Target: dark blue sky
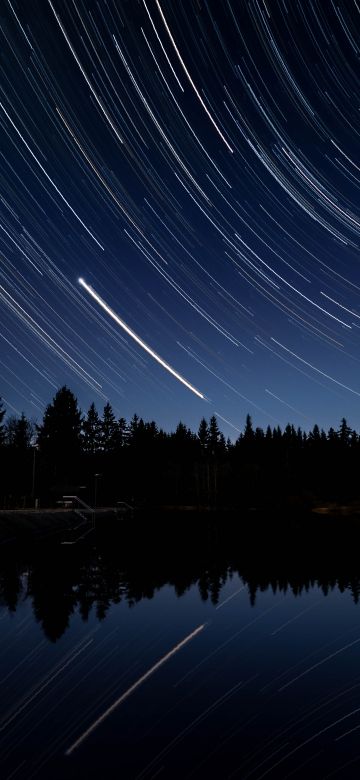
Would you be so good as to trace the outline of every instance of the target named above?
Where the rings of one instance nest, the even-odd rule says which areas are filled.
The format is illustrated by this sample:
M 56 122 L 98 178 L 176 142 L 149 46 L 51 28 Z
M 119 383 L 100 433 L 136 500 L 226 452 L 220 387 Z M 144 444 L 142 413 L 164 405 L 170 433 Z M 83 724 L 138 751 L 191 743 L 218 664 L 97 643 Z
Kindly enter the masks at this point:
M 288 2 L 220 0 L 41 1 L 3 0 L 0 17 L 0 243 L 0 392 L 10 414 L 24 412 L 38 419 L 60 385 L 68 384 L 85 412 L 93 399 L 100 411 L 108 399 L 117 414 L 129 418 L 135 412 L 172 430 L 180 419 L 195 429 L 201 417 L 216 413 L 225 436 L 235 437 L 249 411 L 256 425 L 338 426 L 341 417 L 360 430 L 359 114 L 360 104 L 360 8 L 356 2 Z M 206 397 L 203 401 L 145 352 L 77 282 L 81 276 L 131 330 L 177 372 Z

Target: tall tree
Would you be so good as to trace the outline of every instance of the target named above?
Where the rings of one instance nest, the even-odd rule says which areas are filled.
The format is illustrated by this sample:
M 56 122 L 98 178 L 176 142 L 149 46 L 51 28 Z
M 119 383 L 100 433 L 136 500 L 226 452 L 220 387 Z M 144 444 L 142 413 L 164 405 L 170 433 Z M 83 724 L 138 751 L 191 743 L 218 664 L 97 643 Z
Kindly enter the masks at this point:
M 209 425 L 208 437 L 209 441 L 209 447 L 210 451 L 214 454 L 219 454 L 224 452 L 226 448 L 226 444 L 225 439 L 223 435 L 218 426 L 217 417 L 214 415 L 210 418 Z
M 248 415 L 247 413 L 246 420 L 244 431 L 244 439 L 247 441 L 252 441 L 254 438 L 254 432 L 252 423 L 252 419 L 249 413 Z
M 128 438 L 129 444 L 133 446 L 137 443 L 139 427 L 139 418 L 138 416 L 135 412 L 129 424 L 129 434 Z
M 358 443 L 359 439 L 358 440 L 358 435 L 356 431 L 357 430 L 353 430 L 351 434 L 350 441 L 351 448 L 352 447 L 356 447 Z
M 200 442 L 202 449 L 203 449 L 207 448 L 209 441 L 209 433 L 208 424 L 205 418 L 203 417 L 200 422 L 199 428 L 198 431 L 198 438 Z
M 352 432 L 351 428 L 349 427 L 345 418 L 342 418 L 339 431 L 338 433 L 339 439 L 341 444 L 345 446 L 349 444 Z
M 26 417 L 23 412 L 20 417 L 16 419 L 13 435 L 13 446 L 18 449 L 24 450 L 30 447 L 34 434 L 34 426 Z
M 54 464 L 57 470 L 64 474 L 68 472 L 70 466 L 79 455 L 81 447 L 81 413 L 78 407 L 77 399 L 67 386 L 63 386 L 57 392 L 52 402 L 46 408 L 42 424 L 37 426 L 39 450 Z
M 320 441 L 320 430 L 318 425 L 316 424 L 315 424 L 312 431 L 309 435 L 309 437 L 312 441 L 317 443 L 318 442 Z
M 101 425 L 102 448 L 105 453 L 110 453 L 115 451 L 119 446 L 119 429 L 112 407 L 108 401 L 104 407 Z
M 146 422 L 144 431 L 145 435 L 145 439 L 147 443 L 151 443 L 156 441 L 159 433 L 158 428 L 154 420 L 150 422 Z
M 100 419 L 94 403 L 93 401 L 90 406 L 85 419 L 82 424 L 83 436 L 82 444 L 83 450 L 86 454 L 94 455 L 100 451 L 102 443 L 102 428 Z
M 218 425 L 217 419 L 215 415 L 212 415 L 209 422 L 209 429 L 208 436 L 210 448 L 216 450 L 218 444 L 220 439 L 220 431 Z
M 282 431 L 280 426 L 279 425 L 275 428 L 274 426 L 273 431 L 273 438 L 274 442 L 276 441 L 280 441 L 282 438 Z
M 334 429 L 333 427 L 330 427 L 328 431 L 328 435 L 327 436 L 329 443 L 334 444 L 338 441 L 338 435 Z
M 0 445 L 4 443 L 5 437 L 5 427 L 3 423 L 3 419 L 7 410 L 4 407 L 2 400 L 0 396 Z
M 18 419 L 16 415 L 12 415 L 8 417 L 4 426 L 4 433 L 3 440 L 5 444 L 9 447 L 13 447 L 15 438 Z
M 120 417 L 117 424 L 118 428 L 118 443 L 120 447 L 122 447 L 129 443 L 128 442 L 129 433 L 127 423 L 125 418 L 121 417 Z
M 180 444 L 184 443 L 187 441 L 192 439 L 192 434 L 185 424 L 180 421 L 177 426 L 176 431 L 172 435 L 173 440 Z

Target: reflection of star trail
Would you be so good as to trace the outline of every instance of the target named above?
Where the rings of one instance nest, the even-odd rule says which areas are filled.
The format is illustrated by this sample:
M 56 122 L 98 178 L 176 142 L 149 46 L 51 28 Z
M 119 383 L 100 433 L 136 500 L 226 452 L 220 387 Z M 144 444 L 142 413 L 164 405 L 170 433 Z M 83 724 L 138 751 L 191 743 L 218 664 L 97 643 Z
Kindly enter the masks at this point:
M 70 652 L 62 660 L 51 672 L 45 676 L 41 683 L 24 696 L 22 700 L 14 706 L 10 712 L 6 714 L 0 724 L 0 731 L 5 730 L 24 710 L 28 708 L 37 697 L 57 678 L 61 675 L 68 666 L 72 664 L 79 655 L 91 645 L 95 639 L 91 638 L 81 642 Z
M 160 354 L 173 354 L 181 377 L 194 370 L 194 387 L 205 385 L 221 420 L 234 438 L 242 428 L 246 412 L 253 412 L 255 425 L 315 422 L 326 429 L 344 415 L 360 429 L 356 389 L 359 385 L 360 250 L 360 169 L 358 161 L 359 15 L 356 3 L 247 3 L 221 2 L 177 3 L 172 0 L 143 0 L 139 3 L 51 1 L 15 4 L 9 0 L 2 7 L 0 34 L 3 55 L 0 82 L 0 250 L 2 382 L 0 393 L 8 399 L 8 407 L 32 414 L 32 397 L 39 411 L 50 397 L 53 388 L 65 383 L 73 386 L 83 410 L 94 399 L 109 398 L 116 413 L 129 419 L 135 410 L 169 430 L 182 418 L 195 427 L 198 423 L 198 407 L 178 383 L 166 386 L 102 313 L 87 305 L 75 282 L 81 272 L 110 299 L 115 289 L 124 291 L 121 309 L 125 322 L 132 318 L 148 343 L 157 343 Z
M 178 373 L 152 349 L 131 329 L 126 324 L 103 300 L 82 278 L 79 278 L 79 283 L 86 291 L 127 334 L 165 369 L 202 400 L 206 397 L 192 385 L 183 377 Z
M 166 654 L 161 658 L 146 672 L 106 709 L 66 751 L 66 755 L 71 755 L 104 720 L 115 711 L 118 706 L 133 693 L 153 674 L 194 638 L 205 628 L 206 624 L 202 624 L 193 631 L 182 640 Z

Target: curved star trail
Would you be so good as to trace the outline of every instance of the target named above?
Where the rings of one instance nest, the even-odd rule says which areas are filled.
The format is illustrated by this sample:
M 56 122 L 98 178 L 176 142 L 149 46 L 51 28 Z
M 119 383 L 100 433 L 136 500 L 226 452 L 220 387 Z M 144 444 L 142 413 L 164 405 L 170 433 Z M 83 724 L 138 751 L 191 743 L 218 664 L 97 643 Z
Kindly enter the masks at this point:
M 196 429 L 201 416 L 215 410 L 226 435 L 233 437 L 250 411 L 256 425 L 281 424 L 336 426 L 343 415 L 359 430 L 360 249 L 359 76 L 360 7 L 355 0 L 284 4 L 253 0 L 248 3 L 206 1 L 142 0 L 137 3 L 60 0 L 35 0 L 30 4 L 5 0 L 1 13 L 0 146 L 0 393 L 8 409 L 38 418 L 57 387 L 67 383 L 75 392 L 84 412 L 93 400 L 100 406 L 109 398 L 115 412 L 128 418 L 135 412 L 171 430 L 181 418 Z M 77 283 L 81 275 L 112 312 L 120 311 L 128 330 L 119 329 L 103 309 L 89 306 Z M 176 364 L 176 384 L 162 371 Z

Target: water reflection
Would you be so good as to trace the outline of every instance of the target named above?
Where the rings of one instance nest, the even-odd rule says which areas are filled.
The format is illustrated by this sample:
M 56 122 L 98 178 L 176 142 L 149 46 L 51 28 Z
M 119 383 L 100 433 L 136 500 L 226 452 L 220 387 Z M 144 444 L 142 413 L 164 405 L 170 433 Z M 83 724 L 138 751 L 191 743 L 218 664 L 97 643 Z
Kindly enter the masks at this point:
M 359 626 L 357 605 L 359 594 L 358 535 L 356 529 L 335 524 L 314 533 L 314 528 L 268 522 L 226 524 L 168 519 L 156 524 L 123 525 L 118 533 L 100 533 L 92 545 L 39 547 L 33 550 L 2 553 L 0 568 L 1 603 L 0 726 L 1 777 L 7 780 L 99 780 L 168 778 L 186 780 L 212 777 L 249 779 L 303 777 L 305 772 L 315 778 L 343 777 L 358 780 L 360 760 L 358 737 L 360 725 Z
M 217 605 L 223 588 L 234 575 L 238 575 L 248 593 L 250 605 L 255 605 L 258 594 L 271 590 L 274 594 L 289 591 L 296 597 L 317 586 L 325 596 L 331 591 L 350 591 L 354 603 L 358 605 L 360 593 L 360 569 L 356 555 L 358 533 L 352 529 L 350 533 L 310 533 L 304 530 L 294 536 L 294 530 L 279 529 L 275 535 L 267 528 L 242 530 L 204 523 L 194 527 L 170 527 L 168 523 L 156 529 L 147 527 L 123 529 L 120 533 L 99 534 L 92 544 L 68 546 L 37 547 L 30 552 L 17 550 L 0 556 L 0 603 L 13 613 L 24 600 L 31 600 L 33 613 L 48 640 L 55 642 L 67 631 L 73 615 L 78 614 L 86 623 L 91 612 L 100 621 L 104 620 L 111 606 L 124 601 L 132 608 L 143 599 L 153 599 L 165 585 L 171 586 L 180 599 L 192 586 L 196 586 L 201 600 Z

